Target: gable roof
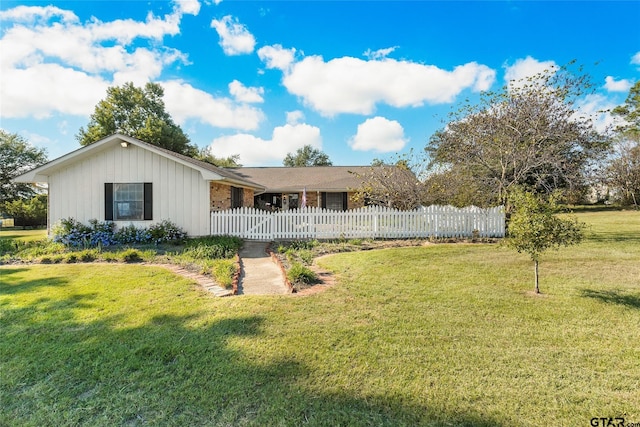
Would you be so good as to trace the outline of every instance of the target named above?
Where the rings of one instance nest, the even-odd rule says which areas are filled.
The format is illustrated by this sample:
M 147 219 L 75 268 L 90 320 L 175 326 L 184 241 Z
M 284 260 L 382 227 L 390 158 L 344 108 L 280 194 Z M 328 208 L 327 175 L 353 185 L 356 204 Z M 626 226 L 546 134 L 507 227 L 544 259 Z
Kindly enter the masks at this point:
M 219 181 L 224 181 L 234 185 L 252 188 L 259 191 L 264 189 L 264 187 L 240 176 L 230 169 L 224 169 L 154 145 L 126 135 L 116 133 L 60 157 L 14 178 L 14 182 L 47 182 L 49 176 L 57 171 L 66 167 L 70 164 L 80 161 L 102 151 L 124 143 L 134 145 L 152 152 L 200 172 L 204 180 Z
M 244 179 L 259 183 L 265 187 L 264 192 L 302 192 L 304 188 L 308 191 L 337 192 L 342 192 L 360 187 L 363 181 L 356 174 L 365 174 L 372 166 L 313 166 L 311 167 L 244 167 L 231 169 L 236 174 Z

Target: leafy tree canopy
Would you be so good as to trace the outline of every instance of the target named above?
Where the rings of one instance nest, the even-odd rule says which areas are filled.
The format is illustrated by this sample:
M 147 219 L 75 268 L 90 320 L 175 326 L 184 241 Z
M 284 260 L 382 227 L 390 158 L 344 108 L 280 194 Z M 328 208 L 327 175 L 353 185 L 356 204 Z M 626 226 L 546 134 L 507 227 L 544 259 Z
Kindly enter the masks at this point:
M 97 104 L 86 129 L 81 127 L 76 137 L 83 147 L 115 133 L 121 133 L 178 153 L 192 157 L 198 155 L 198 149 L 190 143 L 189 139 L 179 126 L 175 124 L 170 116 L 166 111 L 163 99 L 164 92 L 162 87 L 155 83 L 147 83 L 144 88 L 135 87 L 132 83 L 125 83 L 122 87 L 115 86 L 107 89 L 107 97 Z
M 617 142 L 614 153 L 604 170 L 605 182 L 608 186 L 617 190 L 619 201 L 625 204 L 633 204 L 637 209 L 640 204 L 640 80 L 632 87 L 624 104 L 613 109 L 612 114 L 620 118 L 623 122 L 616 128 L 617 136 Z
M 623 119 L 623 123 L 617 127 L 617 131 L 621 133 L 626 138 L 631 139 L 636 141 L 640 141 L 640 80 L 632 87 L 624 104 L 617 107 L 612 110 L 612 114 Z
M 534 191 L 548 194 L 559 188 L 568 192 L 580 190 L 585 184 L 585 178 L 588 166 L 610 148 L 610 139 L 596 130 L 590 118 L 579 115 L 576 103 L 591 87 L 587 76 L 572 74 L 566 66 L 548 70 L 524 80 L 511 83 L 498 92 L 484 92 L 478 105 L 467 104 L 451 115 L 451 120 L 446 127 L 433 135 L 425 149 L 431 160 L 430 166 L 435 169 L 456 171 L 455 176 L 474 178 L 482 188 L 490 188 L 492 203 L 507 204 L 509 190 L 515 186 L 525 186 Z
M 306 145 L 299 149 L 294 153 L 288 153 L 283 161 L 283 165 L 287 167 L 298 167 L 321 166 L 331 166 L 332 163 L 327 154 L 326 154 L 319 150 L 314 148 L 310 145 Z
M 35 196 L 37 192 L 35 188 L 32 184 L 24 183 L 12 183 L 11 179 L 47 162 L 47 155 L 44 149 L 37 148 L 28 143 L 24 138 L 16 134 L 12 134 L 0 129 L 0 210 L 4 203 L 16 200 L 29 199 Z
M 18 199 L 4 203 L 3 208 L 6 214 L 13 218 L 14 218 L 14 225 L 23 227 L 28 226 L 43 226 L 47 224 L 47 194 L 39 194 L 29 199 Z

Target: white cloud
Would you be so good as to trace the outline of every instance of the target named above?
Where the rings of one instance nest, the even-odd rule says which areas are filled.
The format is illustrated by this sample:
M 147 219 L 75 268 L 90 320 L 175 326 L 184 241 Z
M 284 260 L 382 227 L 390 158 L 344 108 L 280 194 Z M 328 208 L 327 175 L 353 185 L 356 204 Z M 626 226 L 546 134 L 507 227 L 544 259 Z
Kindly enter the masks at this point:
M 260 109 L 244 104 L 238 104 L 228 98 L 216 98 L 206 92 L 202 91 L 182 82 L 173 80 L 171 81 L 161 82 L 165 93 L 164 99 L 167 110 L 178 124 L 183 124 L 189 119 L 195 119 L 215 127 L 244 130 L 244 131 L 255 130 L 264 119 L 264 114 Z
M 368 59 L 377 60 L 386 58 L 387 56 L 397 49 L 397 46 L 388 48 L 384 49 L 380 49 L 375 51 L 373 51 L 369 49 L 364 53 L 364 56 L 368 58 Z
M 627 92 L 633 85 L 631 81 L 627 79 L 623 79 L 618 81 L 616 81 L 614 77 L 608 75 L 605 79 L 605 89 L 611 92 Z
M 211 152 L 217 156 L 224 157 L 239 154 L 241 163 L 246 166 L 281 165 L 283 160 L 288 153 L 293 152 L 307 144 L 319 149 L 323 146 L 319 128 L 306 124 L 287 124 L 274 129 L 270 141 L 247 134 L 240 134 L 215 138 L 210 145 Z
M 53 7 L 35 7 L 21 6 L 1 12 L 5 30 L 0 41 L 0 64 L 2 75 L 0 86 L 0 96 L 3 100 L 2 117 L 46 117 L 58 113 L 88 116 L 98 101 L 103 98 L 107 87 L 130 81 L 140 85 L 158 77 L 166 65 L 179 61 L 187 62 L 183 52 L 158 46 L 158 42 L 166 35 L 174 35 L 179 33 L 180 20 L 183 13 L 196 11 L 195 3 L 181 2 L 172 13 L 159 18 L 149 14 L 143 22 L 130 19 L 103 22 L 94 18 L 84 23 L 72 12 Z M 134 48 L 130 43 L 140 40 L 143 44 Z M 144 39 L 152 41 L 145 46 Z
M 349 145 L 355 150 L 360 151 L 375 151 L 380 153 L 398 151 L 402 149 L 408 141 L 404 134 L 404 130 L 400 123 L 394 120 L 389 120 L 383 117 L 378 116 L 373 118 L 368 119 L 363 123 L 358 125 L 357 132 L 349 141 Z
M 219 20 L 213 19 L 210 26 L 217 31 L 220 38 L 219 44 L 223 49 L 224 53 L 228 55 L 235 55 L 248 54 L 253 52 L 256 42 L 254 36 L 249 32 L 245 26 L 239 23 L 236 19 L 228 15 Z
M 523 80 L 545 71 L 550 71 L 556 69 L 557 67 L 556 63 L 552 60 L 548 61 L 540 61 L 528 55 L 526 58 L 517 60 L 513 65 L 505 65 L 505 82 L 508 83 L 510 87 L 519 87 L 524 84 Z
M 294 110 L 296 111 L 287 112 L 286 115 L 286 120 L 287 124 L 294 125 L 299 123 L 305 119 L 305 116 L 303 112 L 299 110 Z
M 631 60 L 631 64 L 640 65 L 640 51 L 633 56 Z
M 384 103 L 396 107 L 418 107 L 426 103 L 437 104 L 453 102 L 456 96 L 465 89 L 480 91 L 488 89 L 495 80 L 495 71 L 486 66 L 473 62 L 458 66 L 451 71 L 444 70 L 435 66 L 391 59 L 367 61 L 351 57 L 338 58 L 325 62 L 321 56 L 310 56 L 292 65 L 289 71 L 285 71 L 283 83 L 289 92 L 302 98 L 307 105 L 326 116 L 342 113 L 371 114 L 374 110 L 377 103 Z
M 599 94 L 590 94 L 585 97 L 576 103 L 576 115 L 587 117 L 591 119 L 595 128 L 601 132 L 605 132 L 607 128 L 616 124 L 615 122 L 617 119 L 612 116 L 609 111 L 617 106 L 616 104 L 606 97 Z
M 181 13 L 193 15 L 198 15 L 201 7 L 199 0 L 174 0 L 176 6 L 176 10 L 180 11 Z
M 239 102 L 248 103 L 261 103 L 265 101 L 262 96 L 264 93 L 264 89 L 260 87 L 247 87 L 237 80 L 235 80 L 229 84 L 229 91 L 232 96 Z
M 106 92 L 109 83 L 99 77 L 94 76 L 55 64 L 39 64 L 26 69 L 5 69 L 0 80 L 0 92 L 2 99 L 2 117 L 17 118 L 32 116 L 36 118 L 44 118 L 49 117 L 55 112 L 66 114 L 89 116 L 98 102 Z
M 33 24 L 40 21 L 45 21 L 55 17 L 59 17 L 62 23 L 73 23 L 78 21 L 78 17 L 73 12 L 64 10 L 53 6 L 40 7 L 36 6 L 18 6 L 8 10 L 0 11 L 0 19 L 10 21 L 22 23 Z
M 295 48 L 287 49 L 284 48 L 280 45 L 275 45 L 271 46 L 267 46 L 263 47 L 258 50 L 258 55 L 261 60 L 266 63 L 267 68 L 274 69 L 278 69 L 282 71 L 288 71 L 294 62 L 296 50 Z

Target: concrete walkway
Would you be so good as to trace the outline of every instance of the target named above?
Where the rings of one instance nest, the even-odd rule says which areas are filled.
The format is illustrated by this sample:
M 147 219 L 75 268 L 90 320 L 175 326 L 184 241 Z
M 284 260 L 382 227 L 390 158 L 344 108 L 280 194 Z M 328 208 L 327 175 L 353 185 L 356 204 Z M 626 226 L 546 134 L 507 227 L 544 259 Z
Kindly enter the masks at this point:
M 239 254 L 240 260 L 241 272 L 238 285 L 238 295 L 255 295 L 286 294 L 291 293 L 285 283 L 283 273 L 279 267 L 272 260 L 267 251 L 268 243 L 257 241 L 249 241 L 245 240 L 242 248 Z

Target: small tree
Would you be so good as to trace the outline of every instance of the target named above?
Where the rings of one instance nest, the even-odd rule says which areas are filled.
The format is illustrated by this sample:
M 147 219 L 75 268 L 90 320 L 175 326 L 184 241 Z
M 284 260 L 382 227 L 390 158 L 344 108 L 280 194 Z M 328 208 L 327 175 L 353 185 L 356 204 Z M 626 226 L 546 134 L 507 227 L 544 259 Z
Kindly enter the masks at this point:
M 513 209 L 508 228 L 508 237 L 506 244 L 520 253 L 527 253 L 534 263 L 535 281 L 535 294 L 540 293 L 538 264 L 541 254 L 549 249 L 558 249 L 562 246 L 568 246 L 580 243 L 583 238 L 584 223 L 580 223 L 575 217 L 560 218 L 556 214 L 559 210 L 555 195 L 547 196 L 537 195 L 518 188 L 511 192 L 510 199 Z
M 305 145 L 304 147 L 300 148 L 294 153 L 288 153 L 283 161 L 283 165 L 287 167 L 298 167 L 321 166 L 331 166 L 332 163 L 327 154 L 326 154 L 319 150 L 314 148 L 310 145 Z

